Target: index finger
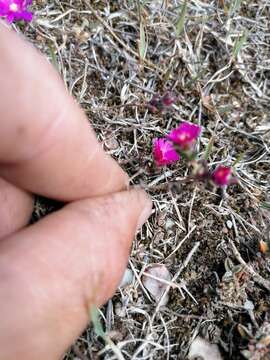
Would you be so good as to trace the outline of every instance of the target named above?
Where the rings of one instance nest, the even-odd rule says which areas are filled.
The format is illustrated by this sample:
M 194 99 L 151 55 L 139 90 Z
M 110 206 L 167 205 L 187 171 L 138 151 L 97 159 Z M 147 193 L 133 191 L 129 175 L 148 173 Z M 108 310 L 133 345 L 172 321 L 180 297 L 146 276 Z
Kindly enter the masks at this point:
M 0 50 L 1 54 L 0 69 L 1 86 L 0 91 L 0 175 L 9 181 L 29 191 L 60 200 L 66 201 L 75 200 L 95 195 L 100 195 L 124 189 L 127 180 L 127 176 L 111 157 L 105 154 L 94 133 L 85 115 L 73 98 L 68 95 L 60 78 L 53 68 L 33 47 L 4 25 L 0 23 Z

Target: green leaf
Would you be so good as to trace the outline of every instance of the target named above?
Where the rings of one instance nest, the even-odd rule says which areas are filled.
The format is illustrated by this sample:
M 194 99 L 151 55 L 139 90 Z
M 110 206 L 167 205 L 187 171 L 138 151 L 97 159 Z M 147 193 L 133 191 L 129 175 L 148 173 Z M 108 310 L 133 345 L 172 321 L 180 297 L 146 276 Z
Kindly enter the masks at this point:
M 270 203 L 268 202 L 262 202 L 260 206 L 265 209 L 270 210 Z
M 215 136 L 212 136 L 209 141 L 206 148 L 204 156 L 205 161 L 206 160 L 208 160 L 214 144 L 215 138 Z
M 218 110 L 219 114 L 225 114 L 232 111 L 233 109 L 234 111 L 234 106 L 232 105 L 224 105 L 226 106 L 219 107 Z
M 59 69 L 56 55 L 55 54 L 53 46 L 50 44 L 48 44 L 49 51 L 51 59 L 51 61 L 56 70 L 59 72 Z
M 176 23 L 176 37 L 179 37 L 181 34 L 184 28 L 185 20 L 187 9 L 187 0 L 185 0 L 181 9 L 180 12 L 178 19 Z
M 106 341 L 106 334 L 103 329 L 100 319 L 99 311 L 97 307 L 93 306 L 92 305 L 90 312 L 91 321 L 92 321 L 95 333 L 96 333 L 96 335 L 102 338 Z
M 246 152 L 241 152 L 236 158 L 232 165 L 233 168 L 235 168 L 237 164 L 243 160 L 245 153 Z
M 98 308 L 96 306 L 92 306 L 90 312 L 90 314 L 91 320 L 93 324 L 94 330 L 97 336 L 101 337 L 108 346 L 109 346 L 116 356 L 117 359 L 120 360 L 125 360 L 122 354 L 120 349 L 118 348 L 104 331 L 100 320 L 100 317 Z
M 246 41 L 248 36 L 248 32 L 246 30 L 236 41 L 233 48 L 233 57 L 236 58 L 237 58 L 238 55 L 244 45 Z
M 141 59 L 145 59 L 146 53 L 146 43 L 145 32 L 144 27 L 142 21 L 140 24 L 140 33 L 139 50 L 139 54 Z

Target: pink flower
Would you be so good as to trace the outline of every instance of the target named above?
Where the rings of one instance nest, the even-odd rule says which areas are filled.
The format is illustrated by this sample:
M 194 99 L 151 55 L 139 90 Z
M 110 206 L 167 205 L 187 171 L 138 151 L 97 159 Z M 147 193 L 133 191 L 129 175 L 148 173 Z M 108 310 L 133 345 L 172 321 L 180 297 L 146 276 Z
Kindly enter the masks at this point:
M 0 0 L 0 16 L 6 17 L 7 21 L 10 23 L 14 21 L 24 20 L 28 22 L 32 20 L 33 15 L 29 10 L 28 12 L 28 7 L 32 4 L 32 0 Z
M 192 148 L 201 131 L 201 127 L 197 125 L 187 122 L 183 122 L 179 127 L 173 130 L 172 130 L 168 136 L 169 139 L 179 146 L 181 150 L 188 150 Z
M 232 176 L 232 170 L 230 167 L 222 166 L 224 165 L 219 165 L 213 172 L 211 176 L 213 182 L 218 186 L 225 186 L 231 184 Z
M 180 157 L 173 147 L 172 143 L 167 140 L 163 138 L 159 139 L 155 139 L 153 145 L 153 154 L 155 161 L 158 166 L 167 165 L 177 161 L 181 158 Z

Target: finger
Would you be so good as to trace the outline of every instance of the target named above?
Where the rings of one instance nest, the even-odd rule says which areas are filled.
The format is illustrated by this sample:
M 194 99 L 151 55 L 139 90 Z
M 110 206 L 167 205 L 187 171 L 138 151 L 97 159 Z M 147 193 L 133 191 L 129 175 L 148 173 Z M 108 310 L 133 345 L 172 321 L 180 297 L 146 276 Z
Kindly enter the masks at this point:
M 0 273 L 1 277 L 0 298 L 1 315 L 0 338 L 1 357 L 6 360 L 17 359 L 38 360 L 56 360 L 81 332 L 89 320 L 90 305 L 102 305 L 108 298 L 112 296 L 126 266 L 131 242 L 137 229 L 149 216 L 151 209 L 151 203 L 143 191 L 134 191 L 118 193 L 114 195 L 76 202 L 68 205 L 60 211 L 50 215 L 39 222 L 23 230 L 16 235 L 8 238 L 0 243 Z
M 0 239 L 20 229 L 26 225 L 29 221 L 33 210 L 33 199 L 31 195 L 0 178 L 0 235 Z
M 0 93 L 1 106 L 0 111 L 0 165 L 0 173 L 3 177 L 28 191 L 64 201 L 74 200 L 121 190 L 125 188 L 127 177 L 114 160 L 105 154 L 88 122 L 85 115 L 72 98 L 67 94 L 62 82 L 51 65 L 30 45 L 0 23 L 0 50 L 1 54 L 0 71 L 1 84 Z

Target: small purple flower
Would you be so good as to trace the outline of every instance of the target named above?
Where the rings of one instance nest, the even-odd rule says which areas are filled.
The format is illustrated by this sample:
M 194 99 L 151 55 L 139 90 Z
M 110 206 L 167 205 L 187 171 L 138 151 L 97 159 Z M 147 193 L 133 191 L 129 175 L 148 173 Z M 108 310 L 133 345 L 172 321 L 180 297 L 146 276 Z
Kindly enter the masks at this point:
M 153 97 L 147 104 L 148 109 L 153 113 L 162 112 L 165 108 L 169 107 L 176 102 L 176 98 L 171 92 L 167 91 L 162 97 L 159 95 L 154 95 Z
M 163 110 L 163 103 L 162 105 L 160 97 L 159 95 L 155 95 L 147 104 L 147 106 L 150 112 L 155 113 L 159 112 Z
M 187 122 L 183 122 L 179 127 L 171 131 L 168 137 L 171 141 L 179 146 L 181 150 L 186 151 L 186 150 L 190 150 L 193 146 L 196 140 L 200 134 L 201 132 L 201 127 L 195 124 L 194 124 Z
M 5 17 L 9 23 L 11 23 L 15 21 L 24 20 L 27 22 L 31 21 L 33 16 L 31 12 L 29 10 L 28 12 L 28 7 L 32 4 L 32 0 L 0 0 L 0 16 Z
M 179 160 L 180 158 L 179 154 L 176 152 L 171 142 L 163 138 L 159 139 L 155 139 L 153 145 L 153 153 L 154 159 L 157 165 L 157 166 L 161 166 L 170 164 Z
M 176 98 L 172 92 L 168 91 L 162 96 L 161 101 L 164 106 L 168 107 L 172 105 L 176 102 Z
M 219 165 L 212 173 L 211 178 L 215 185 L 223 187 L 224 186 L 231 184 L 232 176 L 232 170 L 230 167 L 222 166 L 224 165 Z

